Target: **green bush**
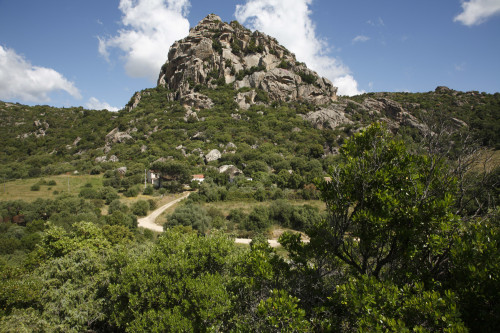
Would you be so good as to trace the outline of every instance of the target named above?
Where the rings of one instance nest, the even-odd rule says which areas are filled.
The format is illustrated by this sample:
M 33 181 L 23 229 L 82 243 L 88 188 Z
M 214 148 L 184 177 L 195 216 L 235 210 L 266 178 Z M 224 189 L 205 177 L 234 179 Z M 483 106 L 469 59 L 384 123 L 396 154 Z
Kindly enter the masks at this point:
M 148 201 L 142 200 L 140 200 L 132 204 L 131 209 L 132 213 L 138 216 L 146 216 L 150 208 L 150 205 Z
M 314 84 L 316 82 L 317 78 L 314 74 L 307 74 L 304 72 L 300 72 L 298 73 L 301 78 L 305 83 L 310 84 Z
M 137 219 L 134 215 L 127 214 L 121 211 L 114 211 L 111 215 L 107 215 L 105 218 L 106 223 L 113 226 L 115 225 L 119 225 L 124 226 L 130 229 L 136 229 L 137 227 Z
M 283 59 L 282 59 L 279 65 L 278 64 L 278 68 L 286 69 L 290 69 L 292 66 L 292 64 L 290 62 Z
M 40 190 L 40 186 L 37 182 L 36 184 L 33 184 L 30 188 L 31 191 L 38 191 Z
M 116 211 L 120 211 L 124 213 L 128 213 L 129 211 L 129 209 L 127 205 L 123 203 L 118 199 L 114 199 L 109 205 L 108 210 L 108 214 L 112 214 Z
M 271 222 L 269 218 L 269 210 L 265 207 L 258 207 L 260 206 L 254 208 L 252 212 L 249 214 L 248 218 L 243 225 L 246 230 L 259 231 L 265 231 L 271 226 Z
M 99 198 L 104 199 L 107 205 L 108 204 L 109 205 L 112 201 L 119 198 L 118 192 L 112 187 L 106 186 L 100 189 L 99 190 Z
M 175 209 L 173 213 L 167 216 L 167 222 L 164 226 L 164 229 L 168 229 L 169 227 L 178 225 L 185 226 L 190 226 L 194 229 L 204 233 L 210 228 L 212 220 L 207 211 L 202 207 L 198 205 L 192 204 L 181 206 Z
M 154 192 L 154 190 L 152 186 L 150 185 L 149 185 L 144 189 L 143 194 L 146 195 L 152 195 Z
M 95 199 L 99 198 L 99 193 L 95 189 L 87 187 L 85 187 L 81 189 L 79 193 L 79 197 L 82 197 L 86 199 Z
M 136 197 L 141 191 L 141 185 L 137 185 L 129 188 L 124 192 L 124 195 L 127 197 Z

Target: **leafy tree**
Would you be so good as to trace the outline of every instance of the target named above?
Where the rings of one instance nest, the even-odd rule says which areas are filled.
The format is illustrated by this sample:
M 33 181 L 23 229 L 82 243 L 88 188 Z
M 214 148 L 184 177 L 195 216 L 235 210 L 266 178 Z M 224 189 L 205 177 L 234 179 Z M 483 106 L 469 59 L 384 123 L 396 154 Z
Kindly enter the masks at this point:
M 453 203 L 453 179 L 448 178 L 445 164 L 427 156 L 414 154 L 408 151 L 403 142 L 392 137 L 386 129 L 379 124 L 374 124 L 362 132 L 349 139 L 341 149 L 342 162 L 337 166 L 330 169 L 331 182 L 322 181 L 319 185 L 323 198 L 326 202 L 329 215 L 324 228 L 324 241 L 340 259 L 358 273 L 379 278 L 384 275 L 395 277 L 404 280 L 422 279 L 427 282 L 443 273 L 445 263 L 449 255 L 451 241 L 459 219 L 451 211 Z
M 245 174 L 246 174 L 251 177 L 254 177 L 257 172 L 266 172 L 268 171 L 268 167 L 266 163 L 260 160 L 256 160 L 248 163 L 245 169 Z
M 143 194 L 146 195 L 153 195 L 154 189 L 152 188 L 154 187 L 149 185 L 143 190 Z
M 176 208 L 174 212 L 167 216 L 167 223 L 164 224 L 164 231 L 172 226 L 182 225 L 180 226 L 190 226 L 194 229 L 199 231 L 203 233 L 207 232 L 212 220 L 207 211 L 202 207 L 198 205 L 192 204 L 187 204 Z
M 453 293 L 448 291 L 441 295 L 435 291 L 426 291 L 422 284 L 406 285 L 402 289 L 389 282 L 381 282 L 372 277 L 363 276 L 358 279 L 352 279 L 338 288 L 336 297 L 340 297 L 339 302 L 345 306 L 349 315 L 344 317 L 344 321 L 340 324 L 353 330 L 366 331 L 391 331 L 404 332 L 415 331 L 419 332 L 430 331 L 459 332 L 466 332 L 465 328 L 456 305 L 457 297 Z
M 115 212 L 116 211 L 120 211 L 124 213 L 128 213 L 129 211 L 129 209 L 127 205 L 123 203 L 118 199 L 114 199 L 109 205 L 108 210 L 108 214 L 111 214 Z
M 110 204 L 113 200 L 115 200 L 119 198 L 119 196 L 117 192 L 113 187 L 105 186 L 100 189 L 99 190 L 99 197 L 105 200 L 106 204 Z
M 454 244 L 451 250 L 451 257 L 452 265 L 449 279 L 445 282 L 445 286 L 454 290 L 460 298 L 459 307 L 463 320 L 473 332 L 493 332 L 500 324 L 500 263 L 498 259 L 500 255 L 500 213 L 497 209 L 491 216 L 470 221 L 462 226 L 459 234 L 454 237 Z
M 260 302 L 258 306 L 258 317 L 262 320 L 258 325 L 258 329 L 267 332 L 310 332 L 312 328 L 309 321 L 305 318 L 305 311 L 298 306 L 299 300 L 298 298 L 291 296 L 284 290 L 273 290 L 269 298 Z M 254 327 L 250 329 L 257 329 Z
M 153 163 L 151 167 L 152 169 L 160 171 L 163 177 L 164 177 L 168 180 L 171 180 L 179 182 L 183 184 L 187 184 L 191 179 L 191 171 L 189 166 L 182 162 L 174 160 L 169 160 L 165 162 L 157 162 Z
M 270 227 L 271 223 L 269 219 L 269 211 L 266 207 L 260 206 L 256 206 L 249 215 L 247 220 L 245 221 L 244 226 L 246 230 L 259 231 L 264 231 Z
M 221 235 L 204 237 L 193 234 L 183 234 L 176 230 L 169 230 L 162 235 L 152 250 L 142 258 L 133 262 L 123 270 L 119 280 L 110 287 L 113 310 L 111 320 L 121 329 L 158 332 L 171 331 L 192 331 L 221 330 L 224 326 L 223 319 L 230 313 L 231 299 L 225 286 L 225 273 L 232 262 L 229 257 L 234 250 L 233 241 Z
M 132 204 L 131 209 L 132 213 L 139 216 L 146 216 L 150 208 L 150 205 L 148 201 L 144 200 L 139 200 Z
M 106 224 L 110 225 L 111 226 L 123 226 L 128 228 L 132 230 L 133 229 L 137 229 L 138 224 L 137 219 L 134 215 L 128 214 L 124 212 L 119 210 L 115 210 L 110 214 L 106 216 L 105 217 Z

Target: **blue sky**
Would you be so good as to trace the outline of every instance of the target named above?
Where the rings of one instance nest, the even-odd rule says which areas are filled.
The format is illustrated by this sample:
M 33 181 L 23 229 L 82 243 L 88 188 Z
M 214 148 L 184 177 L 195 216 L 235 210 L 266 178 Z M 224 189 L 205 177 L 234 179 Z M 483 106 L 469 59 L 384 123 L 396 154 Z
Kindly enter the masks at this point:
M 420 0 L 353 0 L 349 1 L 315 0 L 116 0 L 44 0 L 0 0 L 0 100 L 30 104 L 46 104 L 56 106 L 80 106 L 99 109 L 104 108 L 116 110 L 124 106 L 135 91 L 155 86 L 158 73 L 167 56 L 168 48 L 173 42 L 186 36 L 189 28 L 195 25 L 209 13 L 215 13 L 227 22 L 235 19 L 252 29 L 257 29 L 275 37 L 302 61 L 338 86 L 340 94 L 348 95 L 374 91 L 400 91 L 419 92 L 430 91 L 440 84 L 461 91 L 477 90 L 492 93 L 500 91 L 500 0 Z

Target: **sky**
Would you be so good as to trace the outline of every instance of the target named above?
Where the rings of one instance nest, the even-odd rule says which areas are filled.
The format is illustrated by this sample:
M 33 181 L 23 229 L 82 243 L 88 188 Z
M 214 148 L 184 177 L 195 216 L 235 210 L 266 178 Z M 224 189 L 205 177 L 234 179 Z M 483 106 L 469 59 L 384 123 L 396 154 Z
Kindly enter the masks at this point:
M 338 94 L 349 96 L 366 92 L 394 91 L 417 92 L 433 91 L 439 85 L 462 91 L 500 92 L 500 0 L 349 0 L 120 0 L 0 0 L 0 100 L 31 105 L 43 104 L 60 107 L 81 106 L 91 109 L 119 110 L 127 103 L 135 92 L 155 86 L 161 66 L 167 59 L 168 50 L 172 43 L 187 36 L 189 29 L 210 13 L 216 13 L 225 22 L 236 20 L 252 30 L 258 30 L 276 38 L 310 68 L 329 79 L 339 88 Z

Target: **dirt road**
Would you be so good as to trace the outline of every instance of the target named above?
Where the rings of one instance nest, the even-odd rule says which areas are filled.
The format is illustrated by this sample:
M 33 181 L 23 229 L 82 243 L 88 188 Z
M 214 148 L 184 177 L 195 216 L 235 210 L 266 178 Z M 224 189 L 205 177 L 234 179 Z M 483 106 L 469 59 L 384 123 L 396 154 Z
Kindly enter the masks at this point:
M 235 238 L 235 243 L 244 244 L 250 244 L 252 240 L 252 239 L 239 238 Z M 268 242 L 271 247 L 276 247 L 280 246 L 280 245 L 277 240 L 269 239 L 268 238 Z
M 160 207 L 155 210 L 149 215 L 145 217 L 138 219 L 138 226 L 141 227 L 155 231 L 159 232 L 163 232 L 163 227 L 154 223 L 157 217 L 167 209 L 173 205 L 188 197 L 191 192 L 184 192 L 183 196 L 168 203 Z

